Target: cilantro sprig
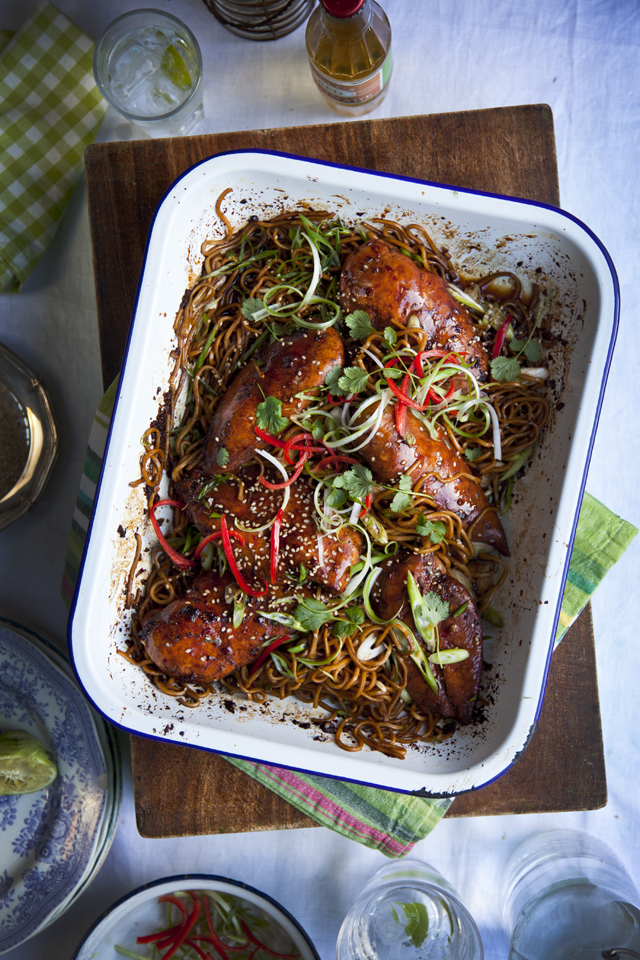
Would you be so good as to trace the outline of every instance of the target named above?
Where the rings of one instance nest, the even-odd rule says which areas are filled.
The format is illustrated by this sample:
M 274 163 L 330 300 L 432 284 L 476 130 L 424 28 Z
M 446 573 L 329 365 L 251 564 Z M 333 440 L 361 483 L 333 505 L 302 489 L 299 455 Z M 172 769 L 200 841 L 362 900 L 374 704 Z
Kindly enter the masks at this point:
M 354 502 L 363 502 L 369 494 L 373 492 L 375 484 L 371 470 L 363 465 L 358 463 L 343 473 L 337 476 L 333 482 L 333 488 L 343 489 Z
M 365 340 L 371 335 L 376 333 L 375 328 L 371 325 L 369 314 L 362 310 L 357 310 L 350 314 L 345 318 L 345 322 L 351 334 L 354 339 Z
M 533 339 L 534 334 L 547 310 L 548 301 L 544 300 L 537 311 L 534 323 L 527 339 L 523 340 L 514 338 L 509 341 L 509 349 L 515 355 L 511 357 L 498 356 L 491 361 L 491 375 L 495 381 L 508 382 L 516 380 L 520 373 L 521 367 L 518 361 L 522 355 L 532 364 L 540 363 L 543 357 L 541 345 L 538 341 Z
M 359 367 L 335 367 L 329 373 L 325 379 L 325 387 L 330 394 L 337 396 L 354 396 L 360 393 L 366 388 L 370 374 Z
M 335 622 L 332 629 L 332 635 L 342 639 L 352 635 L 361 624 L 364 623 L 365 617 L 363 610 L 358 606 L 346 608 L 343 612 L 346 619 L 340 619 Z
M 267 396 L 257 407 L 257 414 L 256 421 L 259 428 L 273 435 L 277 435 L 280 432 L 290 423 L 289 418 L 282 416 L 282 401 L 272 396 Z

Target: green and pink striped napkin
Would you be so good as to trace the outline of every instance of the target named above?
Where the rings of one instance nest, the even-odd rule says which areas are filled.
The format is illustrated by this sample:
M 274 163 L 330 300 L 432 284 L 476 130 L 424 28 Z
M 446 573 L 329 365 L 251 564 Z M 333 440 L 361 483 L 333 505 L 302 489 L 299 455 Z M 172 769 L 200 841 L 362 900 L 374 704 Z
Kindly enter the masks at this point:
M 427 799 L 263 764 L 227 757 L 228 761 L 274 792 L 320 824 L 393 858 L 404 857 L 416 842 L 427 836 L 440 821 L 452 803 L 450 799 Z M 579 614 L 606 573 L 621 556 L 638 532 L 635 527 L 615 515 L 592 496 L 586 493 L 579 521 L 556 639 L 557 643 Z M 83 553 L 117 388 L 117 380 L 105 394 L 97 411 L 90 436 L 70 534 L 62 590 L 65 599 L 70 605 Z

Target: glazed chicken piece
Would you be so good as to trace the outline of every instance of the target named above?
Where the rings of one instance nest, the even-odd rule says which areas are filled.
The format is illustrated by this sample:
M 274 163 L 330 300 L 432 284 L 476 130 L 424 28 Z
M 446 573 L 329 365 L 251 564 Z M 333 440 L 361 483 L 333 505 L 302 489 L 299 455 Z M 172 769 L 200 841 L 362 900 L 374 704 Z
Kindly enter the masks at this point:
M 344 528 L 338 536 L 323 534 L 316 527 L 312 492 L 302 480 L 292 485 L 289 502 L 283 515 L 280 530 L 277 576 L 280 581 L 287 574 L 297 580 L 302 565 L 305 569 L 307 578 L 336 593 L 343 592 L 350 578 L 350 568 L 359 561 L 362 547 L 362 536 L 352 528 Z M 187 510 L 193 522 L 204 535 L 220 530 L 221 518 L 210 515 L 224 513 L 229 519 L 239 520 L 244 527 L 259 526 L 277 514 L 283 498 L 282 491 L 271 491 L 257 481 L 258 471 L 255 467 L 245 467 L 238 474 L 243 490 L 237 480 L 222 480 L 202 499 L 197 499 L 203 483 L 209 477 L 197 469 L 175 484 L 177 492 L 187 504 Z M 241 529 L 246 544 L 243 548 L 235 538 L 232 542 L 234 553 L 240 569 L 251 584 L 258 578 L 270 583 L 271 546 L 269 530 L 248 534 Z
M 269 346 L 260 358 L 251 359 L 235 378 L 222 399 L 211 422 L 206 440 L 205 467 L 212 475 L 220 473 L 219 455 L 222 447 L 229 453 L 223 469 L 228 472 L 234 472 L 253 457 L 256 449 L 266 449 L 268 445 L 255 434 L 257 407 L 268 395 L 282 401 L 282 416 L 289 417 L 302 411 L 311 403 L 311 398 L 297 395 L 316 390 L 323 385 L 328 374 L 333 368 L 344 365 L 344 345 L 341 337 L 332 327 L 322 331 L 298 331 Z
M 375 584 L 372 594 L 374 610 L 385 620 L 395 616 L 410 627 L 420 643 L 420 638 L 415 625 L 407 591 L 407 573 L 412 572 L 422 596 L 433 590 L 449 605 L 449 610 L 452 615 L 466 602 L 466 609 L 456 617 L 451 616 L 439 624 L 440 649 L 461 648 L 469 651 L 469 657 L 462 661 L 442 667 L 430 664 L 438 689 L 437 695 L 425 680 L 408 653 L 404 658 L 407 666 L 407 690 L 419 707 L 427 713 L 443 718 L 454 718 L 464 725 L 472 721 L 474 703 L 479 691 L 482 671 L 482 628 L 481 619 L 471 595 L 461 583 L 446 574 L 444 565 L 432 554 L 419 555 L 407 554 L 403 557 L 387 561 L 383 566 L 383 573 Z
M 415 485 L 420 480 L 419 490 L 430 495 L 438 507 L 458 514 L 471 540 L 490 545 L 507 557 L 509 552 L 505 534 L 497 513 L 489 503 L 481 486 L 472 476 L 472 467 L 453 447 L 443 431 L 439 430 L 438 439 L 433 439 L 420 420 L 408 409 L 406 415 L 406 433 L 416 440 L 412 446 L 396 430 L 393 406 L 388 406 L 383 413 L 381 424 L 374 437 L 359 451 L 379 481 L 392 484 L 403 474 L 411 474 Z
M 145 619 L 141 633 L 142 642 L 150 659 L 166 674 L 190 682 L 208 683 L 226 676 L 238 668 L 255 660 L 261 652 L 263 643 L 282 635 L 282 627 L 265 619 L 260 612 L 268 609 L 268 599 L 247 597 L 243 621 L 237 628 L 233 627 L 233 603 L 225 600 L 226 587 L 236 588 L 237 584 L 231 574 L 220 575 L 209 571 L 196 578 L 186 592 L 166 606 L 155 611 Z
M 373 239 L 363 244 L 347 258 L 342 270 L 339 291 L 339 303 L 346 314 L 359 309 L 367 312 L 374 327 L 379 330 L 396 325 L 407 326 L 411 318 L 415 318 L 428 337 L 426 349 L 440 348 L 460 353 L 466 361 L 472 361 L 471 371 L 481 380 L 486 378 L 489 360 L 487 352 L 480 341 L 468 312 L 449 292 L 446 281 L 437 274 L 423 269 L 395 247 L 379 239 Z

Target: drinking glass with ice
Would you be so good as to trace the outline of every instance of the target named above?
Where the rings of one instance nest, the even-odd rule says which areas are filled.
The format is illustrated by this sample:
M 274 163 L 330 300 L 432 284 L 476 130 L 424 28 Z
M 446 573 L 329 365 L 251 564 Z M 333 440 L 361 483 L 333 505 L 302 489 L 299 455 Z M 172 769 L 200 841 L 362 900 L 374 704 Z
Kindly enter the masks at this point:
M 146 9 L 133 11 L 119 17 L 109 25 L 97 43 L 94 58 L 94 73 L 97 85 L 107 102 L 128 119 L 153 136 L 176 136 L 188 134 L 203 118 L 202 91 L 202 59 L 198 43 L 189 28 L 174 16 L 157 10 Z

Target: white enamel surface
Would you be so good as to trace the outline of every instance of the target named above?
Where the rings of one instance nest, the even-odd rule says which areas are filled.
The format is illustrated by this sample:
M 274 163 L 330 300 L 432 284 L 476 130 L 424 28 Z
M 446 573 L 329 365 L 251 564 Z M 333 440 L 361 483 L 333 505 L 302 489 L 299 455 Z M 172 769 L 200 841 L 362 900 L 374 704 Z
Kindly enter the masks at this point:
M 562 586 L 614 335 L 617 308 L 614 279 L 605 253 L 587 229 L 567 215 L 551 208 L 268 154 L 240 153 L 212 157 L 180 178 L 159 206 L 150 238 L 108 452 L 71 630 L 72 658 L 87 696 L 107 718 L 131 732 L 397 790 L 449 795 L 486 784 L 506 770 L 526 744 L 536 720 L 545 683 Z M 154 542 L 153 530 L 144 520 L 142 494 L 128 485 L 139 474 L 140 438 L 156 414 L 169 374 L 173 321 L 185 289 L 201 269 L 200 243 L 220 230 L 214 208 L 218 195 L 230 185 L 234 189 L 222 206 L 235 226 L 255 211 L 267 215 L 302 201 L 339 213 L 348 222 L 358 213 L 426 224 L 436 241 L 446 242 L 454 259 L 472 273 L 478 264 L 535 276 L 536 267 L 556 294 L 554 308 L 570 345 L 565 356 L 555 356 L 551 374 L 564 381 L 562 403 L 522 485 L 506 525 L 511 548 L 510 579 L 499 600 L 506 627 L 495 634 L 490 651 L 493 668 L 486 681 L 494 700 L 481 727 L 460 730 L 443 746 L 410 751 L 402 762 L 369 751 L 346 755 L 329 738 L 318 742 L 317 731 L 279 721 L 283 714 L 303 720 L 308 715 L 303 704 L 270 702 L 267 707 L 249 705 L 231 714 L 216 697 L 194 712 L 159 694 L 116 651 L 127 630 L 124 594 L 137 528 L 146 544 Z M 465 246 L 470 236 L 483 252 Z M 130 530 L 126 539 L 118 535 L 118 527 Z

